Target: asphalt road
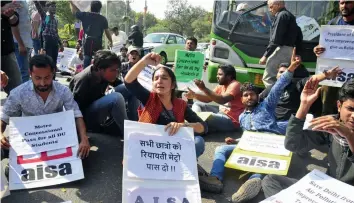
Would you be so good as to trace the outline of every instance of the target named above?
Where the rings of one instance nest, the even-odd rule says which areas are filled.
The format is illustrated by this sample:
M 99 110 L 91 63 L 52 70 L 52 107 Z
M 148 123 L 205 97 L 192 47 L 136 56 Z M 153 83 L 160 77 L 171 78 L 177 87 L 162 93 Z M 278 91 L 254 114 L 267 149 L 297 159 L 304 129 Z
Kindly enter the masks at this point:
M 89 133 L 90 141 L 92 147 L 89 158 L 83 161 L 85 179 L 79 181 L 53 186 L 35 189 L 11 191 L 11 195 L 1 200 L 4 203 L 39 203 L 44 202 L 57 203 L 71 200 L 74 203 L 84 202 L 101 203 L 117 203 L 121 202 L 122 196 L 122 173 L 123 143 L 122 138 L 101 134 L 93 134 Z M 303 158 L 293 155 L 291 166 L 289 170 L 288 177 L 300 178 L 315 168 L 326 172 L 325 165 L 326 154 L 322 153 L 327 151 L 327 147 L 323 146 L 318 150 L 312 150 L 308 157 Z M 227 203 L 232 195 L 247 178 L 248 174 L 240 178 L 240 176 L 246 173 L 231 169 L 226 169 L 224 185 L 224 190 L 222 194 L 215 194 L 202 192 L 202 203 Z M 232 137 L 237 138 L 241 135 L 237 133 L 230 134 L 224 133 L 222 134 L 212 134 L 205 137 L 206 145 L 206 149 L 203 155 L 199 159 L 198 163 L 209 172 L 211 168 L 214 151 L 217 146 L 222 145 L 226 137 Z M 249 203 L 258 202 L 264 198 L 262 193 Z M 64 78 L 58 78 L 62 83 L 67 84 Z M 2 161 L 2 168 L 7 162 L 7 158 Z M 4 93 L 1 93 L 1 100 L 5 98 Z

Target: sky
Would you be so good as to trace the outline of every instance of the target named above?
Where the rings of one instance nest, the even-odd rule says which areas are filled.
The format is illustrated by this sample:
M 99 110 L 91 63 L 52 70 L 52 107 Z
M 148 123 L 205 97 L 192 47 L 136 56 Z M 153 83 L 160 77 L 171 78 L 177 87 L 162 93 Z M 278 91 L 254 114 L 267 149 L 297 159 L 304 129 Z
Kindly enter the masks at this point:
M 168 0 L 147 0 L 148 13 L 149 12 L 153 14 L 158 18 L 163 19 L 164 17 L 164 12 L 166 9 Z M 193 5 L 194 6 L 200 6 L 206 10 L 208 11 L 212 11 L 213 5 L 214 0 L 187 0 L 189 4 Z M 130 5 L 133 10 L 139 12 L 143 12 L 145 3 L 145 0 L 133 0 L 133 1 Z

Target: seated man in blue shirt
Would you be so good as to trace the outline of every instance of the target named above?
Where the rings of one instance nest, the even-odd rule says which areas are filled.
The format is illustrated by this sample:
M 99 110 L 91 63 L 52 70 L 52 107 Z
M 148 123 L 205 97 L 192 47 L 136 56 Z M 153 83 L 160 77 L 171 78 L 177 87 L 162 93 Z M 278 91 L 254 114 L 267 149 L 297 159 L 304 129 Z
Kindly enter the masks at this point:
M 8 149 L 10 146 L 8 140 L 3 134 L 9 122 L 10 117 L 31 116 L 37 116 L 55 113 L 63 111 L 63 106 L 66 111 L 73 110 L 75 118 L 77 131 L 80 138 L 80 142 L 78 154 L 82 159 L 88 156 L 90 149 L 90 145 L 86 133 L 86 129 L 82 114 L 69 88 L 53 80 L 53 76 L 55 73 L 56 68 L 51 57 L 44 55 L 36 55 L 31 58 L 29 65 L 30 74 L 32 81 L 28 81 L 19 86 L 11 91 L 2 109 L 1 116 L 1 149 Z
M 241 128 L 248 131 L 256 131 L 280 134 L 285 135 L 286 126 L 279 125 L 276 120 L 275 114 L 275 110 L 281 94 L 286 86 L 291 82 L 294 72 L 300 63 L 299 58 L 295 58 L 295 49 L 293 50 L 292 62 L 287 71 L 283 73 L 272 88 L 268 96 L 263 101 L 259 103 L 259 96 L 256 87 L 250 83 L 246 83 L 241 86 L 241 91 L 242 95 L 241 98 L 242 102 L 245 106 L 245 110 L 239 117 Z M 235 148 L 236 141 L 231 138 L 226 138 L 226 143 L 231 145 L 225 145 L 217 147 L 215 151 L 213 166 L 210 173 L 210 176 L 199 177 L 200 185 L 201 189 L 206 191 L 218 193 L 222 192 L 223 186 L 222 181 L 224 173 L 224 166 L 227 159 Z M 248 181 L 240 187 L 239 191 L 232 196 L 232 202 L 241 202 L 255 197 L 259 192 L 261 188 L 261 174 L 253 174 Z

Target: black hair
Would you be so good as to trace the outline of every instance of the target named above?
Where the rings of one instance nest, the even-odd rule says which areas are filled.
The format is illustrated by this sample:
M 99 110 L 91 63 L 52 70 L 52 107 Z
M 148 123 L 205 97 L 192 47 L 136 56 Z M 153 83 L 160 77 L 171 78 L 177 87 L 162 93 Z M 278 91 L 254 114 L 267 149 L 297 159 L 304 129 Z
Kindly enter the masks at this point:
M 54 73 L 56 68 L 56 63 L 55 65 L 51 57 L 47 55 L 36 55 L 32 57 L 31 58 L 29 62 L 29 68 L 32 73 L 33 69 L 34 66 L 38 68 L 47 68 L 48 66 L 50 67 L 52 72 Z
M 120 51 L 126 50 L 126 52 L 128 52 L 128 48 L 123 46 L 123 47 L 120 48 Z
M 169 67 L 165 66 L 162 66 L 154 70 L 153 74 L 152 75 L 152 81 L 154 81 L 154 76 L 156 72 L 157 71 L 161 69 L 165 70 L 168 74 L 171 79 L 172 85 L 174 85 L 174 87 L 171 91 L 171 99 L 172 99 L 176 98 L 177 82 L 176 77 L 174 73 Z
M 52 6 L 56 6 L 56 2 L 54 1 L 49 1 L 45 3 L 45 6 L 48 7 Z
M 198 40 L 194 37 L 188 37 L 186 40 L 186 42 L 189 40 L 193 41 L 197 46 Z
M 222 70 L 224 72 L 225 76 L 230 76 L 231 81 L 232 80 L 235 80 L 236 78 L 236 73 L 235 68 L 231 65 L 220 65 L 218 68 Z
M 298 68 L 295 69 L 293 76 L 293 78 L 302 78 L 309 77 L 310 75 L 310 74 L 303 64 L 300 64 Z M 278 71 L 281 68 L 287 68 L 291 65 L 288 63 L 281 63 L 278 67 Z
M 119 30 L 118 27 L 114 27 L 113 26 L 112 31 L 118 31 Z
M 282 63 L 278 66 L 278 70 L 279 69 L 283 67 L 287 68 L 291 65 L 288 63 Z
M 101 11 L 102 5 L 101 1 L 92 1 L 91 4 L 91 12 L 99 13 Z
M 245 82 L 247 83 L 243 83 L 240 88 L 240 90 L 242 94 L 246 91 L 254 91 L 258 96 L 259 92 L 259 88 L 255 86 L 251 83 L 249 82 Z
M 110 67 L 113 65 L 118 64 L 118 69 L 122 68 L 121 67 L 121 62 L 118 56 L 114 53 L 108 50 L 100 50 L 96 52 L 96 53 L 93 60 L 93 69 L 96 71 L 109 68 Z
M 338 96 L 338 100 L 342 103 L 349 99 L 354 99 L 354 79 L 349 79 L 351 80 L 346 81 L 339 90 Z

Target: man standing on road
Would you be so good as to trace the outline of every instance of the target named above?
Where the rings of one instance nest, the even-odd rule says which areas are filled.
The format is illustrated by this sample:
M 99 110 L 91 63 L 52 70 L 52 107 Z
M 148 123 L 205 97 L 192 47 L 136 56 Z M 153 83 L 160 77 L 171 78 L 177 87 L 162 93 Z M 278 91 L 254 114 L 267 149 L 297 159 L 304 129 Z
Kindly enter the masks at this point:
M 108 28 L 108 22 L 106 18 L 100 14 L 101 9 L 102 5 L 101 1 L 91 1 L 91 12 L 82 12 L 76 7 L 72 1 L 70 1 L 71 6 L 71 10 L 77 19 L 81 20 L 83 29 L 85 34 L 83 41 L 84 59 L 84 68 L 88 67 L 91 63 L 92 57 L 97 51 L 102 49 L 103 45 L 102 44 L 103 31 L 104 32 L 109 42 L 109 46 L 113 46 L 111 34 Z
M 329 21 L 328 25 L 354 25 L 354 1 L 340 0 L 339 3 L 339 8 L 341 15 L 340 15 Z M 337 97 L 339 88 L 335 87 L 331 87 L 325 86 L 321 89 L 322 93 L 322 97 L 323 107 L 322 114 L 325 115 L 336 113 L 337 109 L 335 104 L 336 104 Z M 318 57 L 326 50 L 325 47 L 321 46 L 322 45 L 317 45 L 313 50 L 317 57 Z
M 35 55 L 39 54 L 39 52 L 41 48 L 41 35 L 40 37 L 41 29 L 41 16 L 38 11 L 34 11 L 31 16 L 31 20 L 32 32 L 31 31 L 33 46 Z
M 131 33 L 128 37 L 129 43 L 133 46 L 141 48 L 143 47 L 143 34 L 140 30 L 139 26 L 137 25 L 133 25 L 131 28 Z
M 297 25 L 295 16 L 291 13 L 285 8 L 285 2 L 282 0 L 268 0 L 268 6 L 270 11 L 275 17 L 272 23 L 270 34 L 270 40 L 266 50 L 262 58 L 260 59 L 259 64 L 266 65 L 263 77 L 263 82 L 266 87 L 272 86 L 276 81 L 277 67 L 283 62 L 290 62 L 292 53 L 292 49 L 296 46 L 297 42 L 302 42 L 302 34 L 300 29 Z
M 29 68 L 32 81 L 28 81 L 12 90 L 2 109 L 1 116 L 1 149 L 7 149 L 10 147 L 7 138 L 2 135 L 8 125 L 10 117 L 17 117 L 36 116 L 62 112 L 64 107 L 66 111 L 73 110 L 75 118 L 77 131 L 80 139 L 78 154 L 82 159 L 88 156 L 90 150 L 90 146 L 86 132 L 86 127 L 77 103 L 74 100 L 73 96 L 68 87 L 65 86 L 53 80 L 53 74 L 55 74 L 55 65 L 50 57 L 45 55 L 37 55 L 32 57 L 29 64 Z
M 12 27 L 17 27 L 19 22 L 18 13 L 15 12 L 15 10 L 20 7 L 18 3 L 14 3 L 10 1 L 1 1 L 1 29 L 2 27 L 1 34 L 1 68 L 6 74 L 9 78 L 8 85 L 4 88 L 5 92 L 9 95 L 10 91 L 14 88 L 21 84 L 21 74 L 16 60 L 14 42 L 13 36 L 11 30 Z
M 119 30 L 119 29 L 118 25 L 117 27 L 112 28 L 112 37 L 113 45 L 121 45 L 125 46 L 127 44 L 128 38 L 125 32 Z
M 21 6 L 21 8 L 17 9 L 17 13 L 19 14 L 19 25 L 16 27 L 12 27 L 12 31 L 14 36 L 15 36 L 14 43 L 15 41 L 15 52 L 17 60 L 20 70 L 22 78 L 22 83 L 27 82 L 29 79 L 29 69 L 28 67 L 31 50 L 33 47 L 33 42 L 31 36 L 31 25 L 29 17 L 29 13 L 28 10 L 29 10 L 27 2 L 24 0 L 20 0 L 22 1 L 17 1 Z

